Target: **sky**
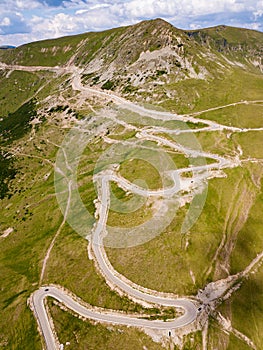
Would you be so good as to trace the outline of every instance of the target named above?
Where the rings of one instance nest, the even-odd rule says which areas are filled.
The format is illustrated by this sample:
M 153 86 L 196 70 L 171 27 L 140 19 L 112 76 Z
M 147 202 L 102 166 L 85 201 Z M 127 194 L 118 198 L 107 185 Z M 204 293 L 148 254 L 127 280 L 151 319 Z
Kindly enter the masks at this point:
M 110 28 L 134 24 L 146 19 L 162 18 L 178 28 L 185 29 L 197 29 L 222 24 L 259 30 L 263 32 L 263 0 L 111 0 L 0 0 L 0 45 L 12 45 L 16 46 L 33 41 L 92 31 L 99 31 Z

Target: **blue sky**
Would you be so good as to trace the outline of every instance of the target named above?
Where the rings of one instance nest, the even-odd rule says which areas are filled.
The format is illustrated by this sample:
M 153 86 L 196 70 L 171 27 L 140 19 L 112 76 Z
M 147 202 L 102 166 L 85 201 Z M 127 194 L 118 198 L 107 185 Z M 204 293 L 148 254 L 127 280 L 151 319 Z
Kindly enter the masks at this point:
M 263 31 L 263 0 L 257 0 L 111 0 L 0 0 L 0 44 L 20 45 L 32 41 L 91 31 L 96 31 L 125 25 L 134 24 L 142 20 L 161 17 L 181 29 L 194 29 L 223 24 L 254 29 Z

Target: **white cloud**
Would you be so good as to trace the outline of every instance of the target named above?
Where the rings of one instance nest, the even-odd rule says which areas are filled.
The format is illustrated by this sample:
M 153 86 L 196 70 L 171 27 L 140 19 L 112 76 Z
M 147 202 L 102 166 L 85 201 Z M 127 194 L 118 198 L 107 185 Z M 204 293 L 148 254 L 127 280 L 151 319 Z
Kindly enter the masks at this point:
M 0 7 L 0 13 L 4 12 L 2 11 L 9 11 L 7 12 L 19 10 L 17 11 L 26 10 L 30 10 L 38 8 L 43 7 L 43 4 L 36 0 L 1 0 Z
M 85 12 L 81 11 L 72 15 L 63 13 L 61 12 L 49 17 L 43 18 L 39 16 L 33 16 L 31 20 L 31 25 L 33 29 L 34 38 L 42 39 L 49 38 L 53 38 L 80 32 L 92 30 L 100 30 L 111 27 L 113 23 L 113 25 L 118 26 L 118 22 L 115 16 L 111 14 L 110 15 L 106 9 L 100 9 L 96 8 L 95 10 Z
M 11 23 L 10 19 L 8 18 L 10 17 L 5 17 L 1 20 L 0 25 L 1 26 L 9 26 Z
M 81 15 L 85 13 L 88 13 L 90 11 L 87 9 L 80 9 L 82 10 L 77 10 L 75 13 L 75 15 Z
M 31 30 L 30 35 L 20 35 L 16 34 L 10 35 L 6 31 L 2 26 L 2 32 L 6 35 L 0 35 L 0 42 L 16 44 L 22 39 L 28 38 L 27 41 L 39 39 L 49 38 L 78 33 L 91 30 L 99 30 L 136 23 L 141 20 L 159 17 L 166 19 L 176 26 L 182 28 L 197 28 L 221 24 L 241 26 L 263 30 L 262 18 L 263 12 L 263 0 L 257 0 L 145 0 L 63 0 L 54 0 L 58 7 L 49 7 L 44 3 L 51 3 L 51 0 L 0 0 L 0 26 L 4 19 L 9 17 L 10 8 L 15 14 L 15 10 L 21 12 Z
M 40 4 L 38 1 L 30 0 L 15 0 L 14 3 L 14 4 L 17 8 L 21 10 L 23 9 L 27 9 L 31 8 L 32 9 L 37 8 L 41 5 Z
M 173 0 L 175 1 L 167 0 L 132 0 L 122 5 L 130 12 L 131 16 L 140 17 L 156 16 L 160 15 L 171 16 L 195 16 L 204 15 L 223 12 L 227 11 L 230 12 L 239 12 L 244 11 L 247 7 L 246 3 L 234 0 L 215 0 L 211 1 L 205 0 Z M 254 8 L 257 6 L 251 6 Z
M 65 0 L 64 2 L 63 0 L 63 5 L 67 8 L 82 8 L 87 7 L 87 3 L 85 1 L 81 0 Z M 97 1 L 89 1 L 89 4 L 90 2 L 93 6 L 93 4 L 97 4 L 99 2 Z
M 257 11 L 253 13 L 255 20 L 256 20 L 261 17 L 263 16 L 263 9 L 258 9 Z
M 91 10 L 96 9 L 103 8 L 107 8 L 111 6 L 110 4 L 97 4 L 95 5 L 90 8 Z
M 199 24 L 191 23 L 190 25 L 190 29 L 193 30 L 201 29 L 201 26 Z
M 253 23 L 247 23 L 246 27 L 250 29 L 257 30 L 261 29 L 260 28 L 260 24 L 255 22 Z

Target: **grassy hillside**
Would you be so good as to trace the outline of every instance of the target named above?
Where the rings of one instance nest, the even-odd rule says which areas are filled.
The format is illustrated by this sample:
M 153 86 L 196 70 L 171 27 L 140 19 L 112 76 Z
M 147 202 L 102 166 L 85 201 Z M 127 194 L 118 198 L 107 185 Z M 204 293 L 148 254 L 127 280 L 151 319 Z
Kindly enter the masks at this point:
M 30 65 L 41 66 L 51 66 L 62 65 L 66 63 L 72 56 L 75 53 L 78 46 L 81 42 L 87 38 L 87 34 L 73 36 L 41 41 L 23 45 L 13 49 L 6 51 L 0 51 L 0 60 L 5 63 L 32 66 Z
M 263 109 L 262 104 L 263 78 L 260 62 L 263 45 L 263 33 L 224 26 L 193 31 L 179 30 L 163 20 L 158 19 L 98 33 L 90 33 L 27 44 L 15 49 L 0 50 L 0 63 L 7 64 L 0 69 L 0 205 L 1 209 L 0 230 L 0 267 L 2 283 L 0 306 L 4 317 L 0 318 L 0 349 L 41 349 L 42 345 L 35 320 L 27 304 L 28 296 L 42 284 L 52 283 L 61 285 L 92 305 L 155 318 L 167 319 L 177 311 L 164 309 L 148 310 L 110 289 L 87 253 L 87 242 L 66 223 L 60 230 L 63 217 L 57 202 L 54 184 L 54 172 L 57 152 L 68 132 L 87 123 L 85 130 L 88 142 L 78 164 L 76 172 L 77 185 L 82 201 L 92 215 L 95 211 L 94 199 L 98 197 L 93 181 L 93 172 L 97 172 L 102 156 L 107 154 L 106 163 L 114 159 L 111 146 L 121 144 L 126 153 L 117 172 L 132 182 L 141 179 L 144 188 L 157 189 L 162 185 L 160 174 L 154 166 L 142 159 L 137 159 L 134 144 L 140 144 L 137 133 L 150 127 L 202 129 L 205 125 L 201 119 L 198 123 L 156 119 L 120 108 L 109 98 L 77 91 L 72 86 L 74 66 L 81 69 L 82 84 L 100 91 L 118 94 L 147 108 L 186 114 L 223 125 L 242 129 L 263 127 Z M 201 215 L 189 232 L 182 234 L 181 225 L 189 208 L 189 203 L 179 209 L 168 227 L 158 236 L 143 245 L 127 249 L 106 248 L 111 264 L 123 275 L 144 287 L 180 295 L 194 295 L 209 283 L 241 271 L 263 250 L 262 241 L 262 129 L 243 132 L 218 128 L 214 130 L 195 130 L 195 136 L 203 151 L 215 153 L 228 159 L 239 157 L 240 165 L 223 171 L 218 176 L 209 180 L 207 198 Z M 141 331 L 130 328 L 106 326 L 80 320 L 48 302 L 60 342 L 70 341 L 69 349 L 103 349 L 162 349 L 161 343 L 155 343 Z M 249 338 L 258 350 L 263 348 L 262 325 L 262 267 L 258 267 L 243 283 L 239 290 L 216 310 L 231 321 L 232 326 Z M 111 200 L 116 204 L 110 209 L 108 225 L 127 227 L 142 223 L 152 215 L 156 203 L 125 192 L 114 183 L 111 186 Z M 251 348 L 231 332 L 227 335 L 212 313 L 208 328 L 207 349 L 233 350 Z M 188 166 L 192 161 L 180 151 L 158 144 L 179 168 Z M 181 349 L 202 349 L 202 332 L 198 330 L 184 338 Z M 159 131 L 158 135 L 174 143 L 185 142 L 184 136 Z M 40 278 L 44 258 L 53 239 L 58 232 L 57 238 L 50 254 L 42 282 Z M 129 203 L 136 203 L 138 209 L 129 213 L 117 211 Z M 52 70 L 30 70 L 31 66 L 58 67 Z M 155 151 L 155 141 L 148 141 L 142 145 Z M 12 65 L 24 65 L 29 68 L 24 70 Z M 214 162 L 207 157 L 207 164 Z M 189 171 L 186 176 L 193 177 Z
M 187 34 L 202 43 L 216 47 L 222 51 L 226 51 L 233 50 L 233 51 L 247 49 L 261 50 L 263 42 L 262 33 L 258 31 L 243 29 L 245 28 L 239 28 L 221 25 L 215 27 L 190 31 L 187 31 Z

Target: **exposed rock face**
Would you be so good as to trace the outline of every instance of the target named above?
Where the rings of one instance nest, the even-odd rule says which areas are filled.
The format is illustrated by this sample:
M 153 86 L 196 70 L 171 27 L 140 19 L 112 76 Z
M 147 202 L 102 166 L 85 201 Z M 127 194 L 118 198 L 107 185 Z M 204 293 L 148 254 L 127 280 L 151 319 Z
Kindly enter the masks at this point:
M 263 68 L 262 60 L 263 48 L 263 33 L 255 31 L 224 26 L 192 31 L 186 31 L 178 29 L 161 19 L 142 22 L 132 26 L 113 29 L 98 33 L 89 33 L 71 37 L 45 41 L 24 45 L 14 50 L 8 50 L 8 58 L 3 49 L 0 55 L 0 61 L 16 64 L 28 64 L 27 60 L 30 56 L 30 65 L 74 65 L 83 68 L 83 82 L 90 85 L 97 85 L 105 89 L 112 90 L 128 95 L 138 94 L 138 90 L 142 89 L 141 93 L 147 92 L 161 97 L 159 86 L 165 83 L 170 84 L 190 79 L 209 80 L 217 78 L 220 74 L 224 75 L 226 71 L 239 67 L 246 70 L 262 72 Z M 164 97 L 169 95 L 169 91 L 165 91 Z

